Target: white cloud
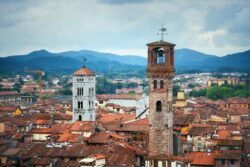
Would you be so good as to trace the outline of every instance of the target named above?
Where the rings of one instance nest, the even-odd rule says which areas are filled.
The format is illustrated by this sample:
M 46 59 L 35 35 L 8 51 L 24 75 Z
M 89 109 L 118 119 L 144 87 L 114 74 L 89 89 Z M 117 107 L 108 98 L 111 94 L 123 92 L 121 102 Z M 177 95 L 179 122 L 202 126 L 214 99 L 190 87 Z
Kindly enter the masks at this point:
M 250 2 L 246 1 L 223 0 L 219 1 L 211 0 L 213 1 L 193 0 L 187 1 L 173 0 L 169 1 L 161 0 L 139 0 L 131 2 L 127 1 L 100 0 L 96 1 L 92 0 L 57 0 L 53 1 L 49 0 L 25 0 L 8 2 L 0 0 L 0 56 L 4 56 L 12 54 L 20 54 L 34 50 L 41 49 L 48 49 L 52 51 L 78 50 L 83 49 L 91 49 L 99 51 L 108 51 L 119 54 L 135 54 L 146 55 L 146 43 L 160 39 L 156 34 L 159 27 L 163 24 L 167 27 L 168 33 L 166 40 L 177 44 L 177 48 L 192 48 L 205 53 L 223 55 L 234 52 L 245 50 L 250 48 L 249 33 L 250 35 L 250 26 L 248 23 L 248 19 L 250 12 Z

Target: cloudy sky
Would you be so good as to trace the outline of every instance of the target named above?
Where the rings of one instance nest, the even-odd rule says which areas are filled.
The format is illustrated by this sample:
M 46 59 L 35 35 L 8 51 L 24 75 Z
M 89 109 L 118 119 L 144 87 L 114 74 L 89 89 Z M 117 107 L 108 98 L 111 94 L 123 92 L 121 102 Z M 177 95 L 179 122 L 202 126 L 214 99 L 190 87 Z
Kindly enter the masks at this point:
M 157 33 L 162 24 L 167 28 L 168 34 L 164 40 L 177 44 L 177 48 L 189 48 L 206 53 L 219 55 L 220 56 L 250 49 L 250 0 L 0 0 L 0 56 L 29 53 L 34 50 L 46 49 L 52 52 L 57 52 L 71 50 L 79 50 L 86 49 L 107 52 L 116 53 L 124 55 L 129 54 L 146 56 L 146 43 L 159 40 Z

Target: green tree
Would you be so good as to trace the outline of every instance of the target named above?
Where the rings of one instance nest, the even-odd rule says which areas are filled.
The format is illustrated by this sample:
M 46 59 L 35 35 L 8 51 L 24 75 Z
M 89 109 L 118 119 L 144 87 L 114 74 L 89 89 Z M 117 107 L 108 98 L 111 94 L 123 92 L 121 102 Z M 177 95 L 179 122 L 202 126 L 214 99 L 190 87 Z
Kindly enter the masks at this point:
M 176 97 L 178 92 L 180 91 L 180 86 L 178 85 L 174 85 L 173 88 L 173 96 Z
M 61 90 L 60 88 L 58 93 L 61 95 L 72 95 L 72 92 L 70 88 L 62 88 Z
M 207 92 L 207 89 L 203 89 L 199 90 L 193 90 L 188 94 L 192 97 L 197 97 L 206 96 Z
M 233 96 L 233 89 L 228 87 L 223 87 L 216 86 L 208 88 L 208 90 L 206 96 L 211 99 L 215 100 L 219 99 L 223 99 L 228 98 Z

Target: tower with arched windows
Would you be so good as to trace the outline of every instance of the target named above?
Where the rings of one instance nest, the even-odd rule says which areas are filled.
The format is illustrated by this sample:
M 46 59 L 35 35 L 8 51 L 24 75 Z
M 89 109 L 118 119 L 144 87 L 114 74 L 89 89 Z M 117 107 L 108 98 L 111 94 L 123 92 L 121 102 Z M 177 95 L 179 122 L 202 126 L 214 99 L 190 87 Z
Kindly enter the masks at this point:
M 173 99 L 173 91 L 172 80 L 174 76 L 174 50 L 175 44 L 173 44 L 162 40 L 147 44 L 148 48 L 148 58 L 147 73 L 149 85 L 149 156 L 165 155 L 169 155 L 173 154 L 173 113 L 172 109 Z
M 96 117 L 95 106 L 95 101 L 96 97 L 95 88 L 96 82 L 95 73 L 88 69 L 84 66 L 74 73 L 73 78 L 73 85 L 72 89 L 73 95 L 73 122 L 78 121 L 76 120 L 83 121 L 95 121 Z

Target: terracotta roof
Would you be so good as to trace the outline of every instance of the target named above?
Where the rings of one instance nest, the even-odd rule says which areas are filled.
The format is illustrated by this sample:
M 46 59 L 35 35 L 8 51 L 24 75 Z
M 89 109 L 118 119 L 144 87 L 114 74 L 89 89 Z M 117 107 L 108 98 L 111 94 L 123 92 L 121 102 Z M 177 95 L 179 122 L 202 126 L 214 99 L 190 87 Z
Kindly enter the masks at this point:
M 204 126 L 200 125 L 202 126 L 193 126 L 189 129 L 188 134 L 192 136 L 203 136 L 205 135 L 214 133 L 216 129 L 215 127 Z
M 20 94 L 15 91 L 0 91 L 0 96 L 11 95 L 17 95 Z
M 33 128 L 30 132 L 30 133 L 37 134 L 61 134 L 69 132 L 72 126 L 72 124 L 65 124 L 61 123 L 63 124 L 52 124 L 54 125 L 50 128 Z
M 159 160 L 166 160 L 177 161 L 175 160 L 185 162 L 190 162 L 192 161 L 190 157 L 186 157 L 178 156 L 170 155 L 162 154 L 160 155 L 154 156 L 150 156 L 146 157 L 146 159 Z
M 142 95 L 138 94 L 134 95 L 124 94 L 99 94 L 96 96 L 98 100 L 106 100 L 106 101 L 110 99 L 120 99 L 133 100 L 137 100 L 143 98 Z
M 57 160 L 55 164 L 55 167 L 78 167 L 79 166 L 79 162 L 78 161 L 68 160 Z
M 80 70 L 74 72 L 75 77 L 76 76 L 89 75 L 95 75 L 95 73 L 90 70 L 86 68 L 83 68 L 79 69 Z
M 144 118 L 140 119 L 131 121 L 124 123 L 127 125 L 137 125 L 135 126 L 139 125 L 143 125 L 148 126 L 149 124 L 149 119 L 147 118 Z
M 234 103 L 239 104 L 246 103 L 250 104 L 250 98 L 237 97 L 233 97 L 231 98 L 227 98 L 226 101 L 228 103 Z
M 9 124 L 15 125 L 20 127 L 29 125 L 30 123 L 30 121 L 22 119 L 22 117 L 2 117 L 1 119 L 0 117 L 0 122 L 7 122 Z
M 186 156 L 190 156 L 192 159 L 191 165 L 198 166 L 199 164 L 199 166 L 201 165 L 206 166 L 204 165 L 209 166 L 214 166 L 215 164 L 214 157 L 215 159 L 215 153 L 213 152 L 210 153 L 206 152 L 192 152 Z
M 217 150 L 215 159 L 240 159 L 242 154 L 243 153 L 239 150 L 229 150 L 221 151 L 222 150 L 218 151 Z
M 115 140 L 124 140 L 125 138 L 125 137 L 114 133 L 108 132 L 99 132 L 97 133 L 96 133 L 90 136 L 87 140 L 88 143 L 97 144 L 106 144 Z
M 127 123 L 129 124 L 117 123 L 107 123 L 109 124 L 104 124 L 104 127 L 109 130 L 111 131 L 120 132 L 143 132 L 143 133 L 148 131 L 148 127 L 149 127 L 147 123 L 147 125 L 145 124 L 133 124 Z
M 50 158 L 42 158 L 38 157 L 40 158 L 32 158 L 31 160 L 31 164 L 34 165 L 42 166 L 45 165 L 49 165 L 51 162 Z
M 62 133 L 64 134 L 60 135 L 59 139 L 57 139 L 57 142 L 64 142 L 75 143 L 80 139 L 81 135 L 79 134 L 66 133 Z
M 99 121 L 102 123 L 111 123 L 120 122 L 124 122 L 135 119 L 136 115 L 135 117 L 135 114 L 126 114 L 114 113 L 110 113 L 104 114 L 106 113 L 101 113 L 100 116 Z
M 196 116 L 193 114 L 190 114 L 186 115 L 178 115 L 174 116 L 174 125 L 179 125 L 183 126 L 188 125 L 194 122 Z
M 102 154 L 94 154 L 89 156 L 91 159 L 92 157 L 98 159 L 104 159 L 106 156 Z
M 15 106 L 0 106 L 0 112 L 12 112 L 17 111 L 15 110 L 19 107 Z
M 227 139 L 223 140 L 218 140 L 218 145 L 221 146 L 242 146 L 243 141 L 241 140 L 230 140 Z
M 217 135 L 219 135 L 215 138 L 218 139 L 227 139 L 231 137 L 230 132 L 231 131 L 227 130 L 221 129 L 222 130 L 217 130 Z
M 91 131 L 95 130 L 96 126 L 96 122 L 94 121 L 78 121 L 74 122 L 74 123 L 71 129 L 69 130 L 72 131 L 82 131 L 80 132 L 85 131 Z
M 55 164 L 55 167 L 79 167 L 79 162 L 78 161 L 68 160 L 62 160 L 58 159 Z

